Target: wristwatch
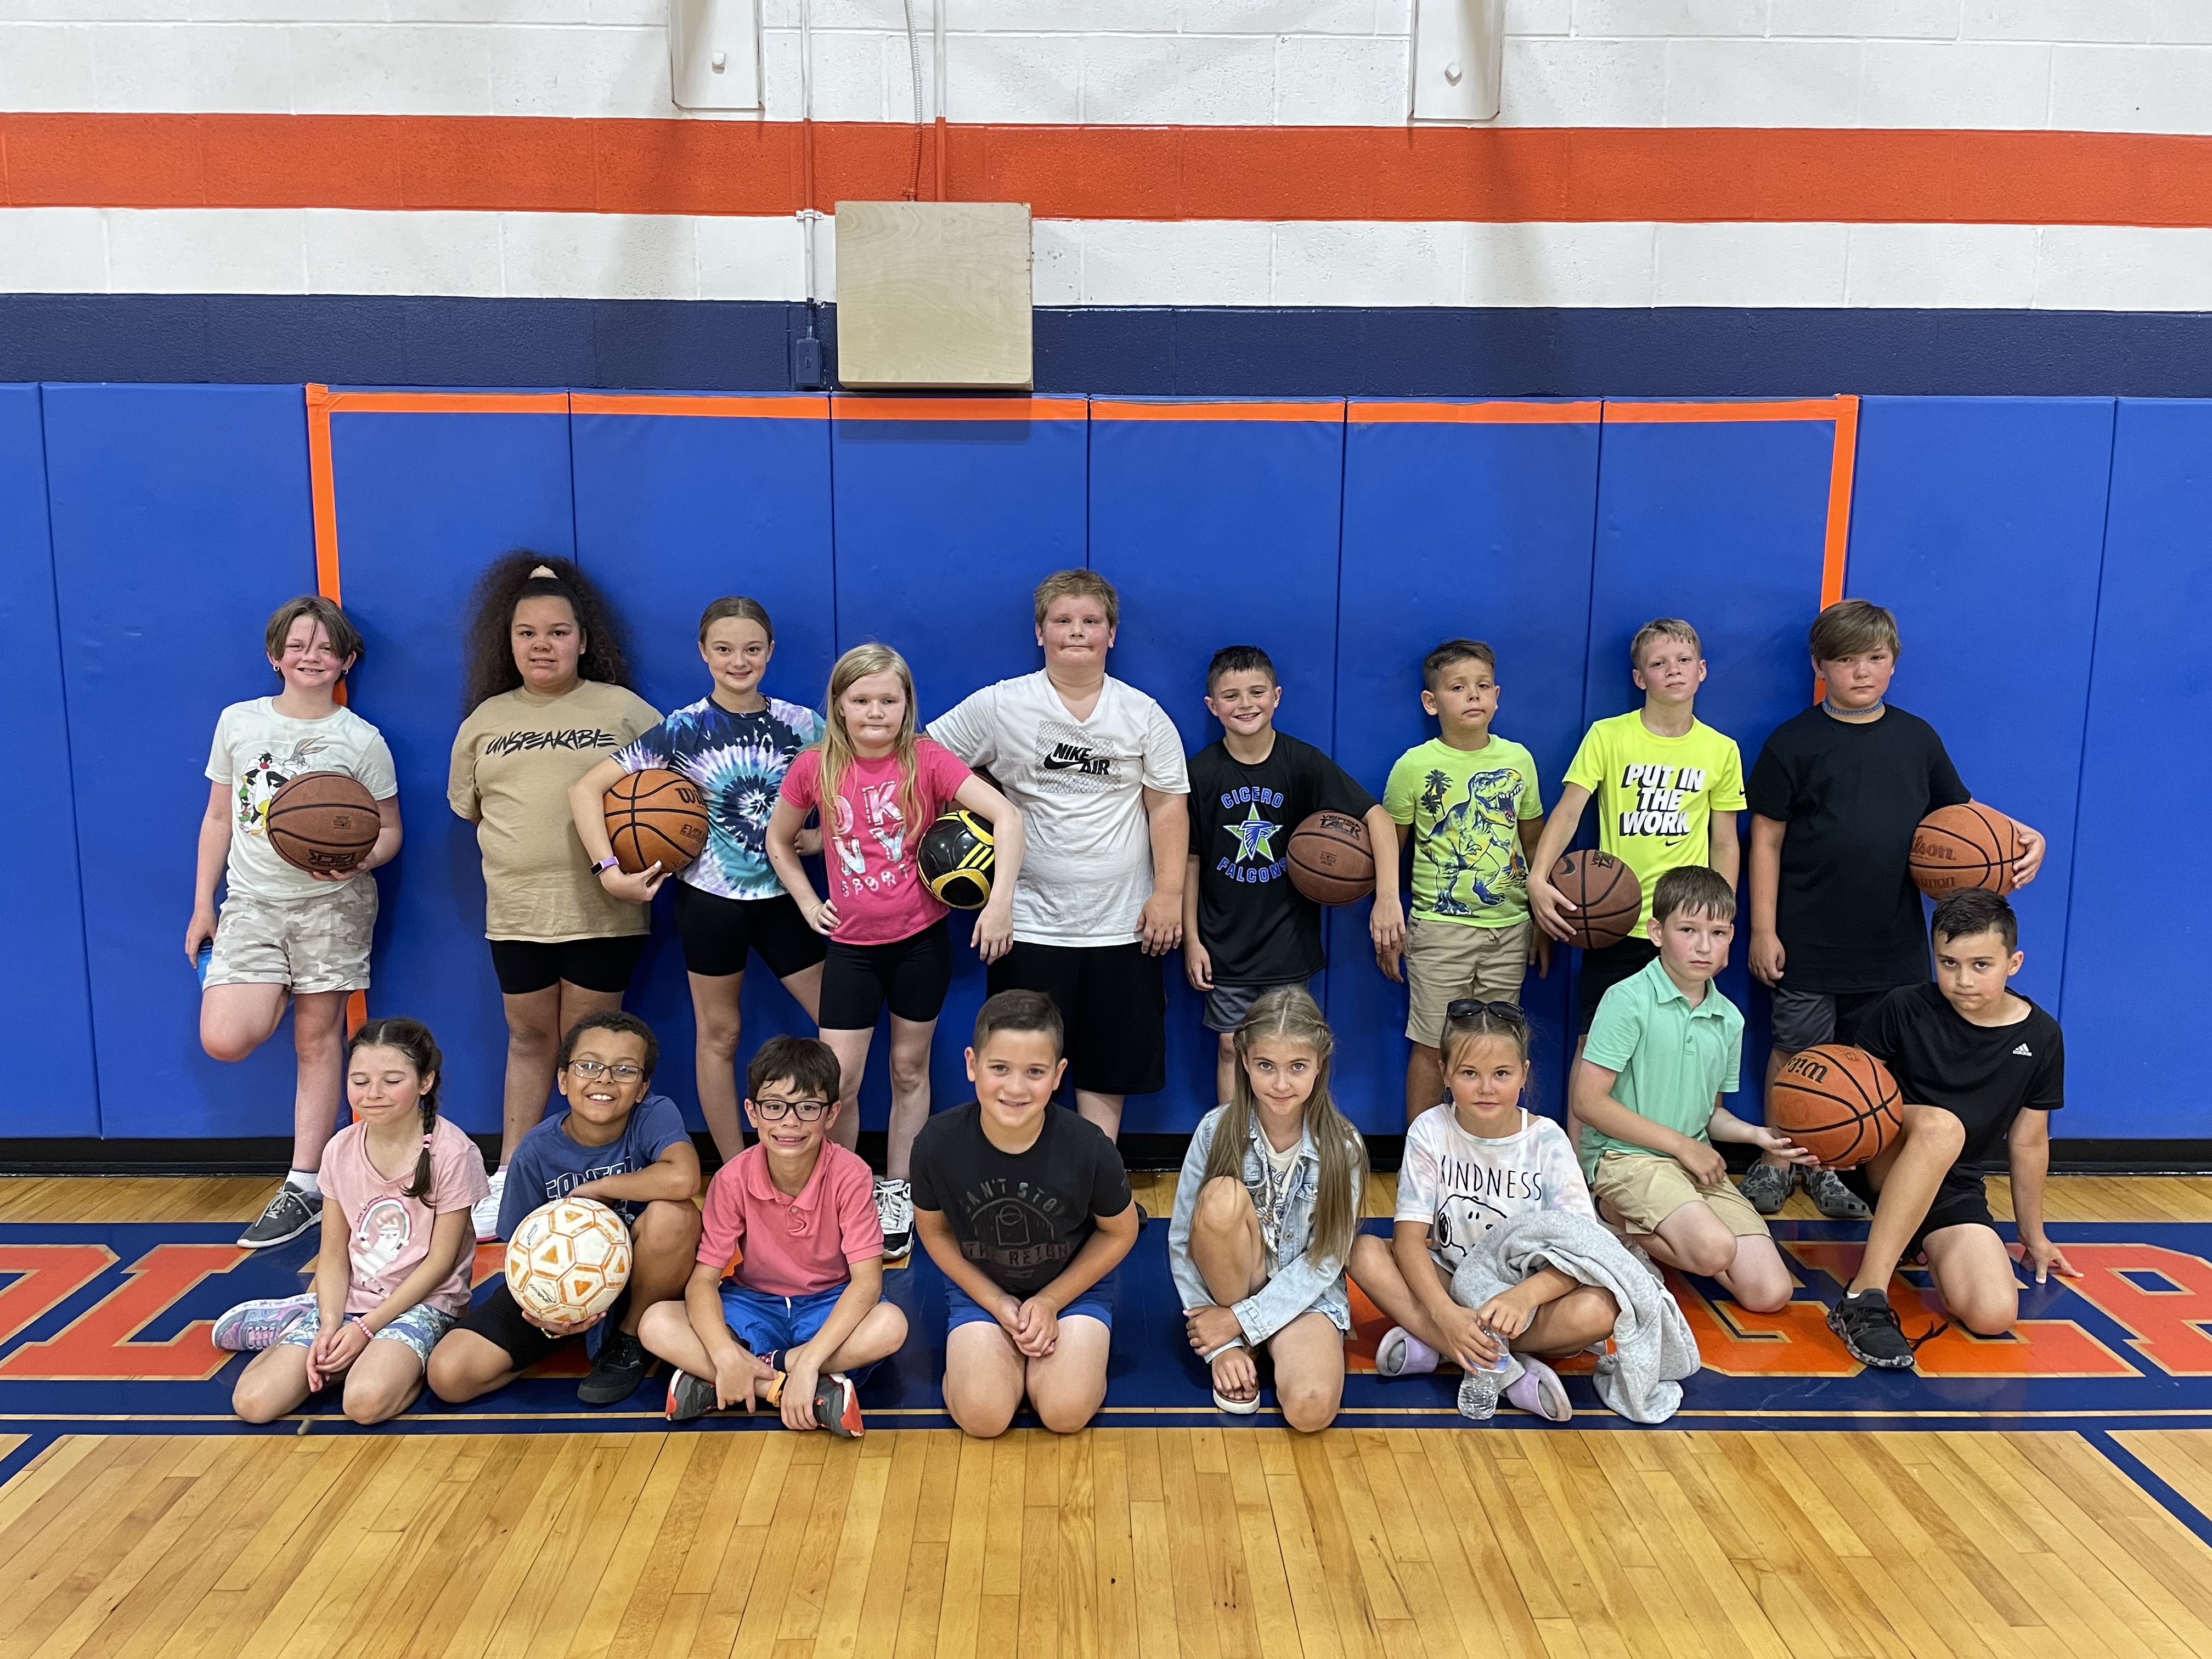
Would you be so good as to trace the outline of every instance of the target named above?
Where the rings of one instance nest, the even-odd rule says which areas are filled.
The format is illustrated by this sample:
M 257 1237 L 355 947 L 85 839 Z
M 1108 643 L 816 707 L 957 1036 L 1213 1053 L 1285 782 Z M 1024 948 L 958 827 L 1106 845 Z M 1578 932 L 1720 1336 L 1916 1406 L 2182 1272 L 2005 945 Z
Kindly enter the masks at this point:
M 609 869 L 618 867 L 619 860 L 617 856 L 611 854 L 609 856 L 591 865 L 591 872 L 596 876 L 601 875 Z

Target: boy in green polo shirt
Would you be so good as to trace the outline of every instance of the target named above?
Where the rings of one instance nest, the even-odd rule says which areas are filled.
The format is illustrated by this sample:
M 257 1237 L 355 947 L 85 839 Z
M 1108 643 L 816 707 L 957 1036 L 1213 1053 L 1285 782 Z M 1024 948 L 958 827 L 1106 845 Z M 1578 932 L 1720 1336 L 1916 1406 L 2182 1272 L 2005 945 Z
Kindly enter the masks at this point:
M 1581 1122 L 1579 1156 L 1602 1216 L 1622 1226 L 1656 1261 L 1717 1279 L 1741 1307 L 1754 1312 L 1775 1312 L 1790 1300 L 1794 1284 L 1761 1215 L 1733 1187 L 1714 1140 L 1743 1142 L 1809 1164 L 1812 1157 L 1778 1133 L 1745 1122 L 1720 1105 L 1719 1095 L 1738 1090 L 1742 1017 L 1711 982 L 1727 958 L 1735 908 L 1733 885 L 1711 869 L 1685 866 L 1668 870 L 1653 887 L 1648 934 L 1656 950 L 1650 963 L 1606 992 L 1573 1075 L 1572 1102 Z

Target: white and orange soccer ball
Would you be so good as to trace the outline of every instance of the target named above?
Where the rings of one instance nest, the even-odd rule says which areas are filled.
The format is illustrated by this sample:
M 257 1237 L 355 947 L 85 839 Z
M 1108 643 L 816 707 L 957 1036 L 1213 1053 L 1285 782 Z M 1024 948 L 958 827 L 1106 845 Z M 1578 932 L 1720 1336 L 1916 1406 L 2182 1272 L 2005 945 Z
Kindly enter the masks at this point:
M 541 1320 L 561 1324 L 579 1323 L 605 1311 L 617 1297 L 631 1273 L 631 1243 L 623 1223 L 611 1208 L 590 1198 L 561 1198 L 530 1212 L 516 1228 L 505 1254 L 505 1273 L 509 1292 L 526 1312 Z

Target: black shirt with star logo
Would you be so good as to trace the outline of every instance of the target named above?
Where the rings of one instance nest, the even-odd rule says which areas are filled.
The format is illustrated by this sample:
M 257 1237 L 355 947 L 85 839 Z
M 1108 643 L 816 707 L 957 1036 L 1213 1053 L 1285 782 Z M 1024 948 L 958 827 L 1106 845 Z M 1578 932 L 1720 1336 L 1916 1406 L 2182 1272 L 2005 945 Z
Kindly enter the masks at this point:
M 2061 1027 L 2052 1017 L 2026 998 L 2029 1015 L 2017 1024 L 1992 1027 L 1972 1024 L 1960 1015 L 1933 982 L 1893 990 L 1861 1022 L 1857 1044 L 1888 1066 L 1899 1085 L 1904 1103 L 1942 1107 L 1960 1118 L 1966 1137 L 1956 1166 L 1967 1170 L 1996 1164 L 2005 1157 L 2005 1139 L 2021 1109 L 2051 1111 L 2063 1107 L 2064 1064 Z
M 1199 860 L 1198 929 L 1218 986 L 1271 985 L 1303 981 L 1323 967 L 1321 907 L 1298 893 L 1289 881 L 1285 861 L 1290 836 L 1306 817 L 1325 809 L 1361 818 L 1376 802 L 1326 753 L 1280 731 L 1267 759 L 1254 766 L 1242 764 L 1218 741 L 1194 756 L 1189 763 L 1191 853 Z M 1395 846 L 1377 852 L 1395 857 Z
M 944 1212 L 963 1255 L 1006 1292 L 1026 1300 L 1056 1279 L 1094 1232 L 1097 1218 L 1123 1214 L 1133 1200 L 1126 1170 L 1115 1145 L 1097 1127 L 1066 1108 L 1048 1105 L 1037 1139 L 1025 1152 L 1008 1153 L 994 1146 L 982 1130 L 980 1103 L 972 1103 L 934 1115 L 915 1139 L 909 1172 L 915 1208 Z

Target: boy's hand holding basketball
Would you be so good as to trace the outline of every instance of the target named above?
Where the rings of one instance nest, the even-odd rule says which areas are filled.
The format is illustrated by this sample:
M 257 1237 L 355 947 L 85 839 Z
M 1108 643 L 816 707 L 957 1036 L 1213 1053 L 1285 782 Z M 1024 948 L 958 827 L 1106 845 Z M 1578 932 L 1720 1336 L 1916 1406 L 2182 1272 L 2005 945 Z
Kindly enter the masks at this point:
M 1762 1127 L 1747 1126 L 1749 1132 L 1745 1138 L 1747 1143 L 1757 1146 L 1763 1152 L 1783 1157 L 1790 1163 L 1809 1166 L 1817 1165 L 1818 1160 L 1814 1154 L 1777 1131 Z
M 2045 858 L 2047 844 L 2042 834 L 2014 818 L 2013 822 L 2020 837 L 2021 851 L 2012 867 L 2014 886 L 2024 886 L 2033 881 Z
M 2070 1263 L 2057 1245 L 2046 1236 L 2038 1235 L 2022 1239 L 2021 1266 L 2032 1272 L 2036 1284 L 2044 1285 L 2051 1271 L 2074 1279 L 2083 1277 L 2082 1273 Z
M 1530 910 L 1543 933 L 1562 942 L 1571 941 L 1573 931 L 1565 918 L 1577 908 L 1532 866 L 1528 874 L 1526 891 Z

